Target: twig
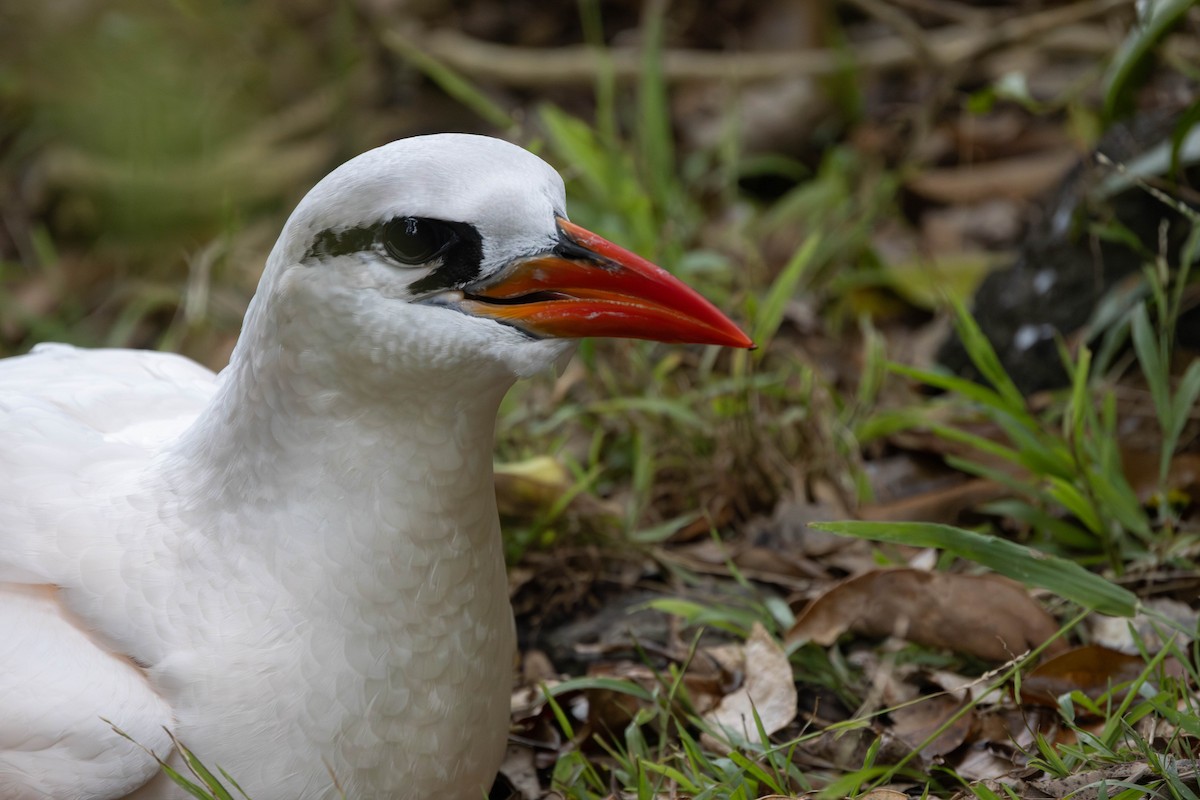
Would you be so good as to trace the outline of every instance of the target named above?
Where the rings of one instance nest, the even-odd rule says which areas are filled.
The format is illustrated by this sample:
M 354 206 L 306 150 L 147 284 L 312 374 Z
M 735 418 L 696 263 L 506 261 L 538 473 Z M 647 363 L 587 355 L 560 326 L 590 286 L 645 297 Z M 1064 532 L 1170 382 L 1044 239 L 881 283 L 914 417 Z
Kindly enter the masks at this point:
M 590 46 L 580 45 L 551 48 L 525 48 L 485 42 L 448 29 L 426 30 L 413 26 L 383 32 L 384 45 L 403 56 L 406 51 L 417 50 L 466 75 L 515 86 L 536 87 L 591 84 L 601 67 L 598 55 Z M 846 53 L 832 48 L 793 51 L 725 53 L 684 49 L 665 50 L 663 54 L 663 73 L 668 82 L 711 81 L 743 83 L 761 82 L 787 76 L 829 76 L 846 68 Z M 964 62 L 1011 43 L 1024 43 L 1058 29 L 1132 5 L 1134 0 L 1087 0 L 1001 21 L 993 26 L 955 25 L 927 32 L 927 48 L 942 65 Z M 913 65 L 917 58 L 910 43 L 898 36 L 854 45 L 854 68 L 865 71 L 879 71 Z M 614 47 L 607 52 L 610 67 L 617 80 L 634 81 L 642 69 L 640 52 L 636 48 Z
M 990 16 L 988 11 L 951 0 L 890 0 L 894 5 L 907 7 L 922 12 L 938 16 L 944 19 L 956 22 L 974 24 L 985 23 Z
M 897 35 L 907 43 L 923 67 L 928 68 L 936 68 L 940 66 L 938 53 L 931 49 L 928 42 L 928 33 L 924 30 L 907 14 L 903 10 L 889 4 L 883 0 L 845 0 L 848 4 L 856 7 L 894 30 Z M 984 26 L 970 25 L 968 27 L 982 28 Z

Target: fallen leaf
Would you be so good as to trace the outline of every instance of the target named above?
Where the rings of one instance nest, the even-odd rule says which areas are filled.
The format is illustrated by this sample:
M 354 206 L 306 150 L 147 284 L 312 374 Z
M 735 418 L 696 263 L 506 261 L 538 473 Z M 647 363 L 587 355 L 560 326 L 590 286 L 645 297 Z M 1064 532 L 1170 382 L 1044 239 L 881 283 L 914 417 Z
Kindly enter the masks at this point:
M 1052 744 L 1059 743 L 1062 729 L 1058 713 L 1038 707 L 1015 708 L 1010 702 L 982 712 L 977 705 L 973 727 L 969 739 L 969 745 L 953 755 L 953 766 L 956 773 L 967 780 L 988 780 L 1009 778 L 1026 765 L 1028 752 L 1035 749 L 1037 736 Z
M 727 643 L 698 649 L 694 657 L 688 662 L 684 678 L 684 683 L 693 708 L 702 715 L 717 707 L 724 697 L 741 684 L 745 673 L 745 652 L 743 646 L 733 643 Z
M 933 647 L 940 647 L 994 661 L 1006 661 L 1046 641 L 1058 631 L 1058 624 L 1018 583 L 997 575 L 966 575 L 902 569 L 876 570 L 843 581 L 807 605 L 784 640 L 789 648 L 811 641 L 826 646 L 848 631 L 871 637 L 896 636 Z M 1056 642 L 1048 650 L 1058 652 L 1066 646 Z
M 791 723 L 797 712 L 797 693 L 793 672 L 787 656 L 761 624 L 756 622 L 745 644 L 745 680 L 741 688 L 725 696 L 716 708 L 704 715 L 705 720 L 715 727 L 723 729 L 732 740 L 759 741 L 757 716 L 766 734 L 773 734 Z M 704 741 L 706 745 L 722 753 L 728 749 L 726 745 L 706 735 Z
M 545 690 L 553 688 L 562 682 L 562 678 L 556 671 L 547 656 L 541 650 L 531 649 L 520 654 L 519 672 L 517 683 L 512 692 L 510 702 L 510 711 L 514 723 L 541 714 L 545 704 Z
M 808 587 L 811 578 L 824 576 L 824 571 L 813 561 L 793 553 L 783 552 L 776 548 L 761 547 L 744 543 L 734 544 L 708 539 L 658 551 L 663 559 L 702 573 L 729 576 L 731 564 L 744 576 L 760 581 L 793 588 Z
M 523 652 L 521 663 L 521 682 L 530 685 L 540 685 L 552 681 L 560 680 L 561 677 L 546 654 L 542 651 L 537 649 L 530 649 Z
M 625 693 L 605 688 L 593 688 L 586 691 L 587 727 L 590 731 L 610 736 L 615 736 L 633 722 L 639 712 L 648 704 L 643 700 Z M 645 688 L 653 685 L 657 678 L 653 671 L 643 665 L 625 664 L 617 672 L 624 678 L 632 681 Z M 593 670 L 589 670 L 589 675 L 595 674 Z
M 1183 648 L 1189 646 L 1196 636 L 1184 636 L 1180 630 L 1200 631 L 1200 613 L 1188 604 L 1168 597 L 1146 598 L 1142 601 L 1141 610 L 1132 618 L 1110 617 L 1094 613 L 1089 620 L 1090 642 L 1129 654 L 1136 654 L 1143 650 L 1152 653 L 1157 653 L 1165 645 L 1163 634 Z M 1193 572 L 1183 578 L 1185 585 L 1184 591 L 1190 591 L 1194 597 L 1200 585 L 1200 576 Z M 1152 575 L 1160 585 L 1169 582 L 1170 576 Z M 1175 629 L 1165 627 L 1161 621 L 1164 617 L 1177 623 Z
M 859 800 L 909 800 L 909 795 L 904 792 L 894 789 L 883 787 L 874 789 L 861 796 Z
M 510 743 L 499 771 L 505 777 L 522 800 L 535 800 L 543 796 L 542 790 L 534 761 L 534 753 L 530 748 Z
M 958 761 L 955 767 L 955 773 L 964 779 L 970 781 L 978 781 L 990 779 L 998 779 L 1011 774 L 1015 766 L 1014 759 L 1007 754 L 998 753 L 994 748 L 986 745 L 976 745 L 967 750 Z
M 1063 798 L 1069 795 L 1075 800 L 1096 800 L 1100 795 L 1100 782 L 1130 786 L 1137 785 L 1147 776 L 1156 777 L 1155 771 L 1145 762 L 1131 762 L 1122 764 L 1116 764 L 1103 769 L 1084 772 L 1060 778 L 1050 778 L 1042 780 L 1031 780 L 1030 784 L 1050 798 Z
M 893 723 L 889 731 L 913 749 L 920 747 L 920 755 L 927 759 L 945 755 L 955 750 L 965 742 L 973 724 L 973 715 L 969 713 L 964 714 L 930 741 L 925 742 L 948 720 L 963 709 L 963 701 L 948 695 L 934 695 L 917 702 L 892 710 L 889 715 Z
M 553 506 L 572 487 L 572 482 L 565 468 L 551 456 L 538 456 L 524 461 L 496 465 L 494 469 L 497 498 L 500 512 L 506 516 L 519 517 L 531 517 Z
M 1157 500 L 1157 493 L 1163 488 L 1159 484 L 1159 453 L 1123 448 L 1121 453 L 1122 471 L 1139 500 L 1145 505 L 1150 505 Z M 1181 493 L 1188 502 L 1193 501 L 1200 492 L 1200 453 L 1180 453 L 1171 459 L 1166 477 L 1166 488 L 1171 491 Z
M 1055 657 L 1038 666 L 1021 683 L 1021 697 L 1022 701 L 1056 706 L 1058 696 L 1078 690 L 1091 698 L 1097 698 L 1117 685 L 1134 680 L 1146 666 L 1141 656 L 1130 655 L 1099 645 L 1087 645 L 1070 650 Z

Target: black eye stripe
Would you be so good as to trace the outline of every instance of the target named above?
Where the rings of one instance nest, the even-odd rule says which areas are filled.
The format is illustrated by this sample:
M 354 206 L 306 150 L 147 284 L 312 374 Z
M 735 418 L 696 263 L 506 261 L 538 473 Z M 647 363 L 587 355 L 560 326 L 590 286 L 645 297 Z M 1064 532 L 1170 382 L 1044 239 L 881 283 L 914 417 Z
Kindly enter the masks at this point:
M 417 265 L 426 264 L 441 255 L 458 241 L 458 235 L 452 226 L 440 221 L 411 217 L 397 217 L 383 224 L 381 231 L 382 245 L 387 254 L 399 263 L 407 265 Z
M 304 260 L 341 256 L 371 250 L 377 238 L 377 231 L 372 227 L 356 227 L 339 229 L 326 229 L 317 234 L 305 255 Z
M 474 226 L 467 223 L 408 216 L 391 218 L 369 226 L 323 230 L 316 235 L 304 257 L 304 261 L 318 261 L 334 257 L 373 252 L 394 262 L 398 268 L 421 265 L 436 260 L 441 264 L 429 274 L 411 286 L 410 291 L 416 294 L 459 288 L 480 277 L 482 254 L 482 240 Z

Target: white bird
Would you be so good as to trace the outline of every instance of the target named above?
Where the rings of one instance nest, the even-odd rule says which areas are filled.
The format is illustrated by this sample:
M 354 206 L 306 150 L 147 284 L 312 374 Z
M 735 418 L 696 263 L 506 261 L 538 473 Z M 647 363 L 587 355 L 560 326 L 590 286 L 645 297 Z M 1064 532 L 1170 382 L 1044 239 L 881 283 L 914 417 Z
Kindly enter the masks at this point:
M 716 309 L 666 272 L 566 220 L 563 181 L 545 162 L 516 146 L 486 137 L 446 134 L 400 140 L 357 157 L 324 178 L 293 212 L 269 258 L 229 366 L 218 375 L 177 355 L 48 345 L 0 362 L 0 799 L 183 798 L 146 752 L 112 731 L 114 725 L 165 759 L 173 752 L 169 730 L 211 768 L 222 767 L 256 800 L 305 800 L 338 796 L 330 772 L 353 800 L 479 800 L 496 774 L 506 742 L 514 637 L 493 487 L 491 446 L 498 403 L 513 381 L 544 369 L 569 352 L 571 336 L 622 336 L 747 347 L 750 341 Z

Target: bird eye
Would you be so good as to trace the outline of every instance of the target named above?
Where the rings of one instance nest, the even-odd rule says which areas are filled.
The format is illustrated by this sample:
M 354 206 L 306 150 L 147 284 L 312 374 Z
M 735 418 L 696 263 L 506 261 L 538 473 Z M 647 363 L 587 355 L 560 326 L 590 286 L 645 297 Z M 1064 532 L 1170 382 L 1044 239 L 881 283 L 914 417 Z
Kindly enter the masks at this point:
M 455 232 L 448 226 L 433 220 L 411 217 L 398 217 L 389 221 L 384 225 L 382 233 L 382 243 L 387 253 L 398 262 L 409 265 L 425 264 L 444 252 L 457 238 Z

